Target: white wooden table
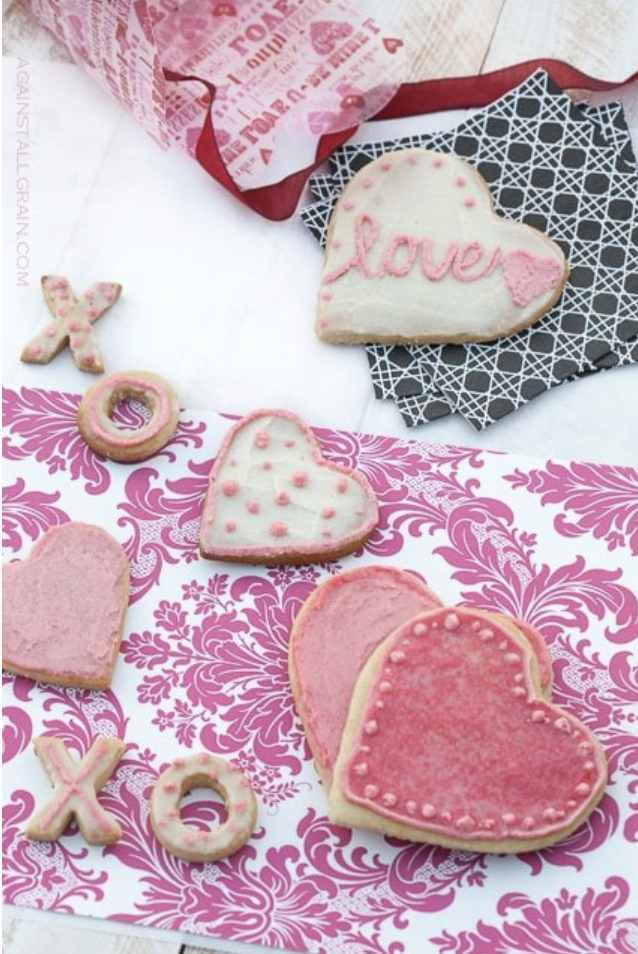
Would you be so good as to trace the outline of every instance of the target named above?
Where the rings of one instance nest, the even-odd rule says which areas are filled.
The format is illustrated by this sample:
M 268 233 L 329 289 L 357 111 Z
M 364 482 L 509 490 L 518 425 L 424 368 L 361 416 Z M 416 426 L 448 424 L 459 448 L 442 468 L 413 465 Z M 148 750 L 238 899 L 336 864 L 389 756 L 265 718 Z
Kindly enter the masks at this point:
M 409 27 L 403 34 L 408 40 L 412 79 L 472 75 L 541 56 L 565 60 L 590 75 L 601 75 L 617 81 L 638 69 L 638 7 L 634 0 L 488 0 L 405 0 L 396 6 Z M 452 420 L 430 428 L 426 438 L 507 450 L 636 464 L 638 460 L 635 417 L 638 395 L 638 370 L 635 366 L 607 375 L 594 375 L 578 385 L 580 392 L 545 401 L 545 407 L 529 406 L 483 434 L 473 435 Z M 30 954 L 41 949 L 51 954 L 90 949 L 95 954 L 194 954 L 207 950 L 230 950 L 230 945 L 191 945 L 187 939 L 167 932 L 134 929 L 127 926 L 7 907 L 4 911 L 3 940 L 4 954 Z M 10 57 L 23 57 L 31 62 L 46 61 L 68 62 L 67 53 L 30 21 L 15 0 L 4 0 L 4 55 Z M 366 398 L 361 406 L 335 417 L 335 406 L 328 400 L 308 407 L 308 422 L 400 435 L 405 432 L 392 409 Z M 235 408 L 211 396 L 195 375 L 176 382 L 186 405 L 218 405 L 221 410 L 247 411 L 256 405 L 248 384 L 243 392 L 238 382 Z M 623 99 L 638 151 L 638 97 L 635 89 L 626 88 L 617 95 Z M 587 404 L 595 433 L 588 435 L 578 423 L 581 406 Z M 218 191 L 211 194 L 211 215 L 216 202 L 226 209 L 228 200 Z M 62 386 L 54 371 L 42 386 Z M 619 405 L 618 396 L 625 389 L 629 409 Z M 335 382 L 343 371 L 335 357 Z M 222 359 L 232 360 L 231 349 Z

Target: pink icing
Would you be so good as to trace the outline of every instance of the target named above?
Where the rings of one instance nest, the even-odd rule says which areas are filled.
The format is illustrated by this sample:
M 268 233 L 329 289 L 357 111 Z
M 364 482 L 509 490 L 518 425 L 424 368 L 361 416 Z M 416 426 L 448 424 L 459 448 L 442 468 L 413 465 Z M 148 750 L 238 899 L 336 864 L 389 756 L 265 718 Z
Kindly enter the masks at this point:
M 375 269 L 370 262 L 370 253 L 378 253 L 377 244 L 381 226 L 370 213 L 361 213 L 355 218 L 354 231 L 355 254 L 338 267 L 324 276 L 323 282 L 328 284 L 336 281 L 353 269 L 358 270 L 364 277 L 372 279 L 386 276 L 403 277 L 411 273 L 417 259 L 419 246 L 422 250 L 421 272 L 426 281 L 437 282 L 450 273 L 459 282 L 473 282 L 490 275 L 502 259 L 499 245 L 488 251 L 476 240 L 461 244 L 449 243 L 440 263 L 436 266 L 432 260 L 432 239 L 428 237 L 399 234 L 391 237 L 382 253 L 379 266 Z M 475 265 L 479 265 L 474 272 L 468 270 Z
M 111 307 L 121 293 L 121 285 L 114 283 L 94 283 L 79 301 L 73 294 L 67 279 L 54 276 L 44 276 L 41 282 L 44 298 L 54 320 L 38 333 L 23 349 L 22 360 L 37 357 L 39 363 L 48 363 L 68 341 L 76 364 L 82 371 L 101 372 L 103 367 L 92 324 Z M 33 350 L 34 345 L 39 347 L 38 351 Z M 91 354 L 91 360 L 86 359 Z
M 421 611 L 440 605 L 434 594 L 414 575 L 391 567 L 369 566 L 355 569 L 330 578 L 317 589 L 296 620 L 291 637 L 291 663 L 298 688 L 296 694 L 317 763 L 323 775 L 331 779 L 355 683 L 360 671 L 374 649 L 394 628 Z
M 517 306 L 524 307 L 545 292 L 554 288 L 560 283 L 563 273 L 562 265 L 555 259 L 548 256 L 539 257 L 531 255 L 523 249 L 515 249 L 504 257 L 502 269 L 506 284 L 512 300 Z
M 155 375 L 151 376 L 141 372 L 123 372 L 109 375 L 88 391 L 82 402 L 82 409 L 85 414 L 91 431 L 94 436 L 114 447 L 133 448 L 154 438 L 170 425 L 174 412 L 174 400 L 170 386 Z M 151 418 L 147 423 L 136 429 L 119 429 L 110 419 L 110 412 L 127 394 L 132 394 L 144 403 L 151 412 Z
M 600 798 L 607 780 L 603 752 L 591 732 L 577 718 L 536 695 L 530 672 L 532 653 L 495 619 L 469 610 L 457 608 L 436 610 L 406 622 L 385 642 L 365 674 L 372 680 L 359 708 L 351 712 L 353 730 L 349 750 L 340 753 L 337 775 L 345 801 L 369 809 L 374 814 L 428 835 L 486 844 L 506 839 L 523 851 L 526 842 L 553 840 L 580 822 L 588 800 Z M 337 808 L 335 821 L 343 821 Z
M 72 817 L 76 817 L 81 830 L 89 842 L 98 844 L 117 840 L 121 835 L 121 829 L 115 818 L 98 804 L 96 794 L 111 775 L 125 748 L 124 744 L 118 740 L 101 738 L 96 740 L 82 760 L 77 763 L 70 755 L 62 739 L 42 736 L 34 739 L 34 747 L 54 787 L 53 792 L 46 803 L 35 814 L 28 824 L 27 833 L 30 838 L 49 840 L 55 839 L 64 831 Z
M 27 561 L 4 564 L 3 572 L 3 666 L 11 671 L 27 672 L 44 681 L 65 684 L 108 684 L 115 664 L 128 600 L 128 561 L 121 545 L 102 528 L 81 523 L 67 523 L 51 529 L 35 544 Z
M 155 453 L 171 439 L 178 425 L 179 405 L 177 396 L 168 382 L 154 373 L 142 371 L 130 371 L 109 375 L 87 391 L 80 404 L 78 418 L 80 432 L 87 442 L 98 452 L 114 460 L 136 461 L 145 459 Z M 142 403 L 150 414 L 150 418 L 138 428 L 120 428 L 111 418 L 111 414 L 119 403 L 128 400 L 136 400 Z M 227 481 L 227 492 L 232 492 L 233 481 Z

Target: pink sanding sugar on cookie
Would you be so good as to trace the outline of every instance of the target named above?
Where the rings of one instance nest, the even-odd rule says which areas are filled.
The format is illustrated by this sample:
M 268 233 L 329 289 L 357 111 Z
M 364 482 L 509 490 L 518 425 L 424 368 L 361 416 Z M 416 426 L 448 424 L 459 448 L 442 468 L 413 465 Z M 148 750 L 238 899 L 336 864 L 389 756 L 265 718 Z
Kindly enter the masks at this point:
M 3 569 L 3 666 L 6 670 L 38 680 L 60 685 L 99 689 L 107 688 L 110 684 L 120 644 L 129 591 L 129 563 L 122 547 L 109 533 L 97 526 L 72 522 L 52 528 L 35 544 L 27 560 L 4 564 Z
M 521 249 L 516 249 L 508 254 L 504 259 L 502 269 L 506 284 L 514 303 L 519 307 L 524 308 L 544 293 L 553 290 L 562 281 L 562 269 L 559 262 L 548 256 L 536 257 Z
M 395 568 L 373 565 L 354 569 L 329 578 L 310 597 L 295 620 L 290 641 L 290 675 L 297 707 L 302 718 L 317 767 L 326 785 L 330 785 L 351 698 L 357 678 L 366 661 L 379 644 L 396 627 L 420 612 L 437 606 L 441 603 L 428 587 L 412 574 Z
M 532 650 L 503 620 L 489 614 L 455 607 L 426 612 L 405 623 L 381 644 L 365 666 L 355 688 L 330 795 L 330 818 L 337 824 L 366 827 L 413 840 L 480 851 L 511 852 L 539 849 L 566 837 L 582 824 L 604 793 L 607 776 L 604 754 L 594 735 L 575 716 L 541 697 L 537 665 Z

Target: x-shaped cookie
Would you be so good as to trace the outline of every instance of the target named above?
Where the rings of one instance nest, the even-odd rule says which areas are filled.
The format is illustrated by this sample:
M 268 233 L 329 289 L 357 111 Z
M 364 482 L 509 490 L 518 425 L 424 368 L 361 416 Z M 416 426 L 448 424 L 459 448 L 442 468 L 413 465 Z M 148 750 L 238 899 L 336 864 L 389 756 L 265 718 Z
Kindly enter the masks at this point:
M 94 373 L 103 373 L 104 367 L 93 329 L 94 322 L 114 304 L 121 294 L 122 286 L 116 283 L 100 282 L 93 283 L 80 299 L 76 298 L 68 280 L 64 277 L 48 275 L 41 278 L 41 285 L 44 298 L 53 318 L 24 348 L 21 355 L 21 360 L 28 363 L 47 364 L 69 343 L 76 366 L 81 370 Z
M 54 737 L 38 736 L 33 741 L 35 751 L 52 783 L 53 790 L 49 798 L 31 818 L 25 830 L 27 837 L 33 840 L 55 841 L 63 832 L 74 816 L 83 836 L 89 844 L 109 844 L 121 838 L 121 829 L 116 819 L 99 805 L 96 794 L 108 780 L 125 749 L 124 743 L 114 738 L 96 740 L 89 751 L 79 763 L 74 760 L 62 740 Z

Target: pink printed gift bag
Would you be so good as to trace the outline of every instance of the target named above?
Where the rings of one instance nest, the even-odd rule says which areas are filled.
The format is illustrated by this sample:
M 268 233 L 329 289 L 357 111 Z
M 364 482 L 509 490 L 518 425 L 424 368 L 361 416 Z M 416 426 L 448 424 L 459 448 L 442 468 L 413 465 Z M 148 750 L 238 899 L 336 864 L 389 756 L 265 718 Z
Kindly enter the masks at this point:
M 254 211 L 276 221 L 294 213 L 309 174 L 368 119 L 391 118 L 489 104 L 543 67 L 558 86 L 601 91 L 617 85 L 556 60 L 536 59 L 476 77 L 427 78 L 410 83 L 407 42 L 368 13 L 366 4 L 352 0 L 109 0 L 20 0 L 30 13 L 65 46 L 75 61 L 99 82 L 164 148 L 175 145 L 189 152 L 217 182 Z M 399 16 L 401 3 L 383 5 L 384 17 Z
M 386 34 L 375 20 L 343 0 L 210 0 L 112 0 L 22 0 L 33 16 L 62 42 L 77 63 L 93 76 L 164 148 L 175 145 L 191 153 L 218 182 L 251 207 L 270 218 L 284 218 L 292 213 L 308 172 L 363 121 L 379 112 L 394 96 L 402 79 L 403 40 Z

